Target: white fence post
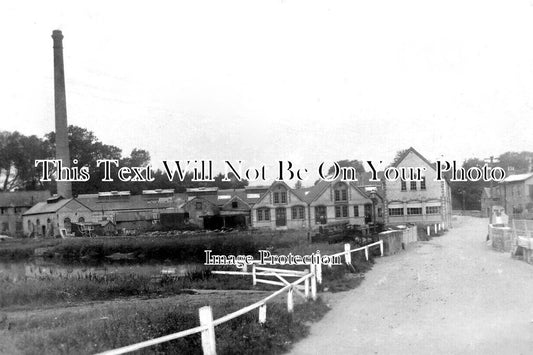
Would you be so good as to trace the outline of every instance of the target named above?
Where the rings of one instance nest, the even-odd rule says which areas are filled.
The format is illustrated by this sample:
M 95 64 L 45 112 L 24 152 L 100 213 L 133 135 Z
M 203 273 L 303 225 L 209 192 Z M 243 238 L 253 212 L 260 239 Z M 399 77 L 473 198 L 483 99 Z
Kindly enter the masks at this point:
M 437 224 L 434 225 L 434 231 L 436 235 L 438 231 L 437 230 Z
M 430 227 L 428 224 L 427 229 L 427 236 L 430 236 Z
M 368 246 L 366 246 L 364 252 L 365 250 L 365 257 L 368 262 L 369 259 L 369 253 Z
M 256 277 L 256 266 L 255 262 L 252 266 L 252 275 L 253 285 L 255 286 L 257 284 Z
M 207 329 L 201 332 L 201 340 L 203 352 L 204 355 L 216 355 L 216 349 L 215 330 L 214 326 L 213 321 L 212 311 L 210 306 L 204 306 L 199 309 L 199 313 L 200 323 L 201 326 L 207 326 Z
M 384 253 L 383 239 L 382 241 L 381 239 L 380 244 L 380 249 L 381 257 L 383 257 Z
M 313 276 L 311 278 L 311 291 L 312 299 L 315 301 L 317 298 L 316 278 L 316 273 L 315 271 L 316 269 L 314 264 L 311 264 L 311 268 Z
M 307 301 L 309 298 L 309 278 L 306 278 L 304 281 L 304 294 Z
M 293 313 L 294 304 L 293 297 L 293 289 L 291 286 L 288 290 L 287 295 L 287 309 L 289 313 Z
M 266 323 L 266 314 L 267 308 L 266 304 L 264 304 L 259 307 L 259 323 L 262 324 Z
M 322 284 L 322 267 L 320 255 L 320 252 L 317 252 L 318 257 L 319 261 L 318 264 L 315 265 L 316 275 L 318 284 Z
M 351 244 L 347 243 L 345 245 L 344 243 L 345 257 L 345 261 L 347 265 L 351 264 L 351 260 L 350 245 Z

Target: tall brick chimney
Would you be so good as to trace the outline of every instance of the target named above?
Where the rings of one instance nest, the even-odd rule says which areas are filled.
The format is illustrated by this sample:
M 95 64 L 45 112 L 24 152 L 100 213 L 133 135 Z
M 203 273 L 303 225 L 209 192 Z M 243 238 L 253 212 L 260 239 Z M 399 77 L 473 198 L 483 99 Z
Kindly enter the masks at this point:
M 54 63 L 54 91 L 55 107 L 56 159 L 62 160 L 63 167 L 70 167 L 70 157 L 68 137 L 68 130 L 66 106 L 65 80 L 64 73 L 63 50 L 62 42 L 63 38 L 61 30 L 54 30 L 52 35 L 53 41 Z M 72 198 L 72 186 L 71 182 L 57 181 L 57 193 L 65 198 Z

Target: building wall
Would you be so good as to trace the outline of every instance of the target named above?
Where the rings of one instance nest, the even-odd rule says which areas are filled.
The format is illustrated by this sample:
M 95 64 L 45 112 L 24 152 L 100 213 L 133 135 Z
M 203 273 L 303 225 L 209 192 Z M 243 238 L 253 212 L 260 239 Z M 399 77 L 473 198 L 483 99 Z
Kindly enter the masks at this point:
M 76 201 L 74 199 L 56 212 L 37 214 L 35 215 L 23 216 L 23 225 L 24 235 L 28 236 L 32 235 L 39 237 L 50 237 L 59 236 L 59 230 L 63 228 L 70 232 L 68 225 L 65 227 L 65 219 L 69 218 L 71 222 L 79 222 L 81 217 L 86 222 L 94 222 L 92 218 L 92 212 L 87 208 Z
M 202 198 L 196 197 L 186 203 L 183 207 L 184 211 L 189 213 L 189 222 L 197 225 L 201 228 L 204 228 L 204 221 L 203 216 L 213 216 L 218 214 L 219 210 L 217 206 L 206 200 Z M 197 203 L 201 204 L 201 208 L 197 208 Z
M 507 215 L 523 216 L 527 216 L 533 213 L 533 177 L 520 182 L 506 183 L 500 185 L 500 188 L 503 189 L 503 193 L 504 207 Z
M 447 228 L 451 226 L 451 191 L 448 183 L 444 181 L 435 181 L 436 173 L 432 165 L 428 164 L 415 153 L 411 150 L 404 159 L 398 164 L 397 168 L 408 167 L 424 167 L 427 169 L 422 173 L 426 180 L 426 189 L 422 190 L 420 181 L 416 181 L 416 190 L 412 190 L 410 181 L 406 181 L 406 190 L 402 190 L 401 177 L 395 181 L 385 181 L 385 198 L 387 207 L 385 213 L 387 223 L 394 224 L 412 223 L 419 224 L 444 223 Z M 400 216 L 391 215 L 391 208 L 401 208 L 404 214 Z M 421 209 L 419 214 L 409 214 L 409 212 L 418 211 L 414 209 Z M 438 214 L 432 211 L 438 206 Z
M 307 204 L 296 196 L 292 190 L 282 183 L 273 184 L 260 201 L 255 204 L 252 209 L 252 225 L 257 228 L 284 229 L 300 229 L 308 227 L 308 213 Z M 276 221 L 276 208 L 285 208 L 286 216 L 286 222 L 284 226 L 277 226 Z M 303 219 L 293 219 L 292 212 L 292 207 L 299 206 L 304 208 Z M 286 202 L 281 202 L 275 203 L 274 198 L 274 193 L 284 192 L 288 193 Z M 258 220 L 258 210 L 262 210 L 267 209 L 270 211 L 270 220 Z
M 0 208 L 0 234 L 14 236 L 23 234 L 23 227 L 22 214 L 30 208 L 28 207 L 14 207 L 6 207 Z
M 372 201 L 370 199 L 363 196 L 350 184 L 348 184 L 348 198 L 346 202 L 335 202 L 334 195 L 334 182 L 332 182 L 319 197 L 310 204 L 310 229 L 317 229 L 322 225 L 316 218 L 316 206 L 325 206 L 327 213 L 327 223 L 340 222 L 346 221 L 350 224 L 354 224 L 365 225 L 365 204 L 372 205 Z M 336 217 L 336 211 L 335 206 L 348 205 L 348 217 Z M 357 206 L 358 216 L 355 216 L 355 206 Z

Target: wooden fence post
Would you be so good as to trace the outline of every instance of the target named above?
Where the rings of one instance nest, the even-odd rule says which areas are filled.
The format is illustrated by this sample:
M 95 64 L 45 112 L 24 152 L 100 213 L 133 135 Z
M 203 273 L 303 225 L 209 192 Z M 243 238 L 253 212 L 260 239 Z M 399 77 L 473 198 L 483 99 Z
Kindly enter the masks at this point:
M 430 227 L 428 224 L 427 229 L 427 236 L 430 236 Z
M 313 275 L 311 278 L 311 291 L 312 299 L 315 301 L 317 298 L 316 279 L 316 277 L 315 266 L 317 265 L 311 264 L 312 273 Z
M 304 294 L 307 301 L 309 298 L 309 278 L 306 278 L 304 281 Z
M 256 277 L 256 266 L 255 262 L 252 266 L 252 275 L 253 285 L 255 286 L 257 284 Z
M 436 235 L 438 231 L 437 230 L 437 224 L 434 225 L 434 231 Z
M 320 254 L 319 250 L 317 253 L 319 261 L 318 264 L 315 265 L 316 271 L 316 275 L 318 284 L 322 284 L 322 267 L 320 255 Z
M 369 253 L 368 246 L 365 246 L 365 250 L 364 248 L 365 253 L 365 257 L 368 262 L 369 258 Z
M 259 307 L 259 323 L 262 324 L 266 323 L 266 314 L 267 308 L 266 304 L 264 304 Z
M 345 256 L 345 260 L 346 264 L 350 265 L 351 264 L 351 260 L 350 245 L 351 244 L 348 243 L 344 244 Z
M 207 329 L 201 332 L 201 340 L 203 352 L 204 355 L 216 355 L 216 347 L 215 330 L 214 326 L 213 321 L 212 311 L 210 306 L 204 306 L 199 309 L 199 313 L 200 323 L 201 326 L 207 326 Z
M 288 290 L 287 295 L 287 309 L 289 313 L 293 313 L 294 304 L 293 297 L 293 289 L 291 286 Z
M 385 256 L 384 255 L 384 251 L 383 240 L 381 240 L 380 243 L 380 249 L 381 257 Z

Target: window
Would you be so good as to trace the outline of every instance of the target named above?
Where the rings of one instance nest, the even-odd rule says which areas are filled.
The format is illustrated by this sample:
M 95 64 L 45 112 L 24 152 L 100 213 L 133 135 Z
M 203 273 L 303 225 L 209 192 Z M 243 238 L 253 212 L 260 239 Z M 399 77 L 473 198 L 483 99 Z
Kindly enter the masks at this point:
M 426 190 L 426 177 L 424 176 L 421 181 L 420 188 L 422 190 Z
M 0 209 L 0 214 L 5 214 L 7 210 L 8 209 L 3 207 L 1 208 Z
M 410 190 L 417 190 L 417 185 L 416 181 L 410 181 Z
M 262 208 L 257 210 L 257 220 L 260 221 L 269 221 L 270 219 L 270 209 L 266 208 Z
M 406 182 L 402 180 L 401 183 L 401 191 L 405 191 L 407 190 L 406 186 Z
M 422 213 L 422 208 L 420 207 L 413 208 L 409 207 L 407 209 L 407 215 L 421 215 Z
M 196 210 L 202 210 L 203 206 L 202 202 L 196 202 L 195 207 Z
M 440 214 L 440 206 L 427 206 L 426 209 L 426 214 Z
M 292 207 L 292 219 L 304 219 L 304 207 L 302 206 L 296 206 Z
M 401 206 L 400 208 L 389 208 L 389 215 L 392 216 L 403 216 L 404 214 L 404 210 Z
M 348 217 L 348 206 L 346 205 L 337 205 L 339 206 L 335 206 L 335 217 L 337 218 L 341 218 Z
M 354 217 L 359 217 L 359 207 L 360 206 L 356 205 L 354 207 Z
M 78 220 L 79 223 L 84 223 L 85 221 L 84 217 L 79 217 Z
M 334 190 L 334 200 L 335 202 L 342 201 L 346 201 L 348 200 L 347 193 L 347 185 L 344 183 L 339 183 L 335 185 Z
M 232 208 L 238 208 L 238 202 L 236 201 L 232 201 Z
M 286 191 L 282 191 L 280 192 L 274 192 L 273 195 L 274 203 L 276 204 L 283 203 L 287 203 L 287 193 Z

